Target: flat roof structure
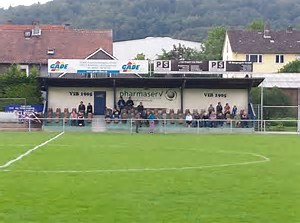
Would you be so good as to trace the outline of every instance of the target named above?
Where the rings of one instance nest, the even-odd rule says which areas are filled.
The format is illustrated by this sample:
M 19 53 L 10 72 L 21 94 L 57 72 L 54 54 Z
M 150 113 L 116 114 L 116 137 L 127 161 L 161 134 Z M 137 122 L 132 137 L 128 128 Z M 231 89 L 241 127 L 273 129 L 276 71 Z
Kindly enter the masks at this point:
M 123 77 L 119 78 L 118 77 L 98 78 L 77 79 L 71 78 L 56 78 L 42 77 L 38 79 L 42 87 L 52 86 L 59 87 L 122 87 L 159 88 L 175 88 L 179 87 L 190 88 L 201 88 L 216 89 L 220 88 L 235 89 L 246 89 L 259 86 L 259 84 L 265 79 L 261 77 L 257 78 L 194 78 L 188 77 L 156 78 L 150 77 L 152 78 L 134 78 L 130 77 L 130 78 Z

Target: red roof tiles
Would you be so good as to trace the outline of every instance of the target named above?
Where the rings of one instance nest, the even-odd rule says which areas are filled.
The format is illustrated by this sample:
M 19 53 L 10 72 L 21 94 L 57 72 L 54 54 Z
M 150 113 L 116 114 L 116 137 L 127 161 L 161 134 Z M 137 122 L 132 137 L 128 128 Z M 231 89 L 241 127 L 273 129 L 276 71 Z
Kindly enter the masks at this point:
M 292 30 L 288 31 L 284 30 L 276 31 L 271 30 L 267 33 L 268 37 L 264 36 L 264 32 L 253 31 L 245 30 L 231 30 L 227 31 L 230 42 L 233 52 L 244 53 L 249 53 L 247 54 L 254 53 L 256 54 L 261 53 L 291 53 L 300 54 L 300 31 L 296 30 Z
M 41 25 L 37 26 L 41 29 L 41 36 L 32 36 L 29 38 L 25 38 L 24 33 L 27 30 L 31 30 L 36 27 L 33 25 L 14 25 L 6 24 L 4 25 L 0 25 L 0 63 L 33 64 L 47 64 L 47 59 L 84 59 L 91 54 L 101 48 L 112 55 L 113 44 L 112 43 L 112 30 L 82 30 L 74 29 L 60 25 Z M 48 55 L 48 50 L 53 50 L 55 51 L 54 55 Z

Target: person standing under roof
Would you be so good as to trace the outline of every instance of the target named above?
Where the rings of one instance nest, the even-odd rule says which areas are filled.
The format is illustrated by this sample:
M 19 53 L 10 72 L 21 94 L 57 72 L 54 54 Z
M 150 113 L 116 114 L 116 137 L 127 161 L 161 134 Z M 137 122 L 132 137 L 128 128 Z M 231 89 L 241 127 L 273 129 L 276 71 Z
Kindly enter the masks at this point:
M 81 112 L 84 114 L 85 112 L 86 107 L 85 106 L 83 102 L 84 101 L 81 101 L 78 107 L 78 113 Z
M 123 109 L 124 109 L 125 105 L 125 102 L 122 96 L 120 96 L 120 98 L 117 104 L 120 111 Z

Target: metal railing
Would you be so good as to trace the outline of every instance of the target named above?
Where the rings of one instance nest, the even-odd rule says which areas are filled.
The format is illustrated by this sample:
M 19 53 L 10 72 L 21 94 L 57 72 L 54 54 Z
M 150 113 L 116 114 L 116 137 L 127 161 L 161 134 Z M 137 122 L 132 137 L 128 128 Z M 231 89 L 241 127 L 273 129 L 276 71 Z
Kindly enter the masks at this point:
M 154 126 L 152 130 L 150 124 L 151 120 L 141 119 L 114 119 L 96 118 L 80 120 L 74 120 L 63 118 L 43 118 L 39 119 L 33 118 L 28 118 L 13 122 L 5 120 L 0 120 L 0 130 L 5 131 L 54 131 L 77 132 L 107 132 L 130 133 L 146 133 L 150 132 L 167 134 L 170 133 L 191 133 L 195 134 L 212 133 L 235 133 L 276 132 L 299 133 L 300 120 L 243 120 L 227 119 L 229 120 L 219 119 L 212 120 L 206 119 L 200 119 L 194 120 L 189 124 L 185 119 L 157 119 L 153 120 Z

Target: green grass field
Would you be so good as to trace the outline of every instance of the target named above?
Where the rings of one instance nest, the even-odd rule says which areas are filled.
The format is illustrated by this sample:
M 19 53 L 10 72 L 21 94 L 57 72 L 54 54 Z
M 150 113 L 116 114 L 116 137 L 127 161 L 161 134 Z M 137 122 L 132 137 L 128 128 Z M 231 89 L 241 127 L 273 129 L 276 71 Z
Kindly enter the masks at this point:
M 35 132 L 37 133 L 0 133 L 0 223 L 77 223 L 81 222 L 90 223 L 100 222 L 111 223 L 253 223 L 300 223 L 300 194 L 299 190 L 300 174 L 300 135 L 209 135 L 107 134 L 85 133 L 66 133 L 40 147 L 36 147 L 56 136 L 58 133 Z M 15 161 L 18 156 L 33 148 L 37 149 Z M 13 159 L 10 165 L 4 165 Z

